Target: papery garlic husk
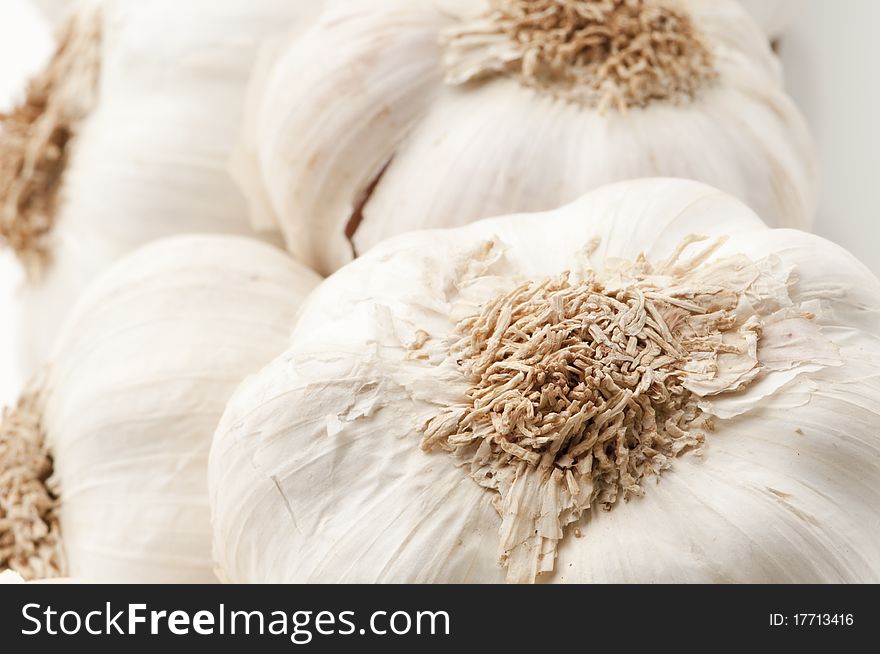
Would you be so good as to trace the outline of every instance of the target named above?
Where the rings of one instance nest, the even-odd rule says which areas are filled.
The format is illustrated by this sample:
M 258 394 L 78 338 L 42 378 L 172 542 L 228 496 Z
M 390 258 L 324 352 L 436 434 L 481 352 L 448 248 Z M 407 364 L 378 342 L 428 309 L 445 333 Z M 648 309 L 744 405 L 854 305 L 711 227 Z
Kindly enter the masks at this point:
M 78 4 L 70 23 L 59 31 L 59 53 L 32 86 L 26 103 L 15 113 L 1 119 L 0 150 L 6 153 L 4 177 L 11 180 L 8 191 L 0 184 L 0 241 L 14 248 L 29 271 L 30 281 L 22 291 L 22 365 L 25 374 L 33 373 L 45 359 L 65 313 L 88 282 L 119 257 L 152 240 L 181 233 L 221 233 L 253 235 L 247 215 L 247 205 L 226 168 L 242 119 L 245 90 L 264 38 L 284 32 L 319 9 L 321 3 L 292 3 L 287 0 L 188 0 L 184 3 L 170 0 L 95 0 Z
M 738 0 L 771 40 L 780 38 L 785 30 L 791 23 L 801 7 L 801 0 Z
M 206 475 L 208 447 L 226 401 L 240 381 L 284 349 L 301 301 L 320 280 L 317 275 L 293 261 L 281 250 L 254 240 L 230 236 L 186 236 L 157 241 L 124 258 L 102 275 L 77 303 L 57 343 L 50 364 L 16 408 L 8 411 L 0 430 L 0 569 L 10 567 L 29 579 L 68 575 L 97 582 L 214 582 Z
M 605 183 L 642 176 L 677 176 L 707 182 L 742 198 L 774 226 L 809 226 L 814 211 L 815 161 L 812 142 L 802 116 L 781 88 L 780 67 L 765 37 L 736 2 L 695 0 L 588 0 L 573 4 L 555 0 L 406 0 L 377 0 L 329 5 L 323 15 L 277 51 L 275 62 L 256 71 L 243 140 L 236 159 L 236 175 L 249 194 L 256 227 L 281 229 L 292 253 L 326 275 L 387 237 L 415 229 L 457 226 L 494 214 L 553 209 Z M 558 43 L 552 40 L 565 30 L 527 32 L 516 42 L 501 27 L 514 24 L 517 10 L 548 8 L 562 13 L 562 7 L 606 16 L 583 24 L 595 33 Z M 622 32 L 630 67 L 598 55 L 579 66 L 556 62 L 597 39 L 599 48 L 611 47 L 601 34 Z M 668 52 L 641 50 L 648 38 L 646 24 Z M 491 12 L 492 8 L 510 13 L 506 23 Z M 607 24 L 631 11 L 629 22 Z
M 691 181 L 654 179 L 613 184 L 557 211 L 486 220 L 458 229 L 417 232 L 390 239 L 328 278 L 307 301 L 286 352 L 237 389 L 219 425 L 208 462 L 216 561 L 223 577 L 234 582 L 876 582 L 880 576 L 880 281 L 841 247 L 801 231 L 768 228 L 744 204 L 721 192 Z M 470 351 L 478 337 L 496 362 L 479 385 L 470 376 L 480 361 Z M 572 303 L 600 316 L 562 323 Z M 592 437 L 623 449 L 571 451 Z M 613 362 L 638 354 L 641 367 L 627 374 Z M 536 283 L 572 287 L 541 300 Z M 526 304 L 524 318 L 508 299 L 512 291 Z M 557 437 L 570 439 L 554 454 L 549 449 Z M 644 338 L 659 345 L 649 361 Z

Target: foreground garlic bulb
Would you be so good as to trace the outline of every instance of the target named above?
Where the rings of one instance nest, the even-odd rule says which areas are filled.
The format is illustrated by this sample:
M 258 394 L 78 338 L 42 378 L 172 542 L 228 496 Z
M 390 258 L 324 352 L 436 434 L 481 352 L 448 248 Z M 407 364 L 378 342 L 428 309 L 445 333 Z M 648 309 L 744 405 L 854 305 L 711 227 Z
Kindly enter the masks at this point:
M 59 33 L 59 51 L 45 72 L 33 81 L 25 104 L 6 116 L 0 116 L 0 243 L 15 249 L 32 279 L 22 293 L 24 323 L 21 327 L 23 368 L 30 374 L 45 358 L 64 315 L 86 284 L 117 258 L 151 240 L 181 233 L 251 234 L 246 203 L 227 171 L 227 163 L 241 124 L 246 84 L 264 38 L 283 31 L 318 9 L 320 2 L 303 3 L 286 0 L 149 0 L 86 0 Z
M 217 430 L 208 466 L 217 560 L 223 577 L 238 582 L 735 582 L 878 581 L 880 573 L 880 282 L 839 246 L 799 231 L 769 229 L 738 200 L 695 182 L 656 179 L 609 185 L 558 211 L 487 220 L 463 228 L 412 233 L 387 241 L 326 280 L 306 303 L 287 351 L 236 391 Z
M 99 278 L 78 303 L 60 337 L 47 371 L 15 409 L 7 411 L 0 429 L 0 569 L 11 567 L 31 579 L 69 574 L 100 582 L 206 582 L 214 580 L 205 469 L 210 441 L 227 399 L 240 381 L 284 349 L 300 301 L 320 279 L 274 247 L 239 237 L 191 236 L 159 241 L 123 259 Z
M 236 161 L 237 176 L 249 193 L 257 226 L 282 228 L 289 249 L 321 273 L 331 272 L 386 237 L 418 228 L 458 226 L 489 215 L 554 208 L 601 184 L 641 176 L 679 176 L 711 183 L 744 199 L 774 226 L 807 226 L 812 219 L 815 177 L 812 145 L 802 117 L 780 87 L 778 65 L 765 38 L 735 2 L 695 0 L 490 0 L 378 0 L 336 4 L 278 52 L 275 63 L 255 75 L 243 144 Z

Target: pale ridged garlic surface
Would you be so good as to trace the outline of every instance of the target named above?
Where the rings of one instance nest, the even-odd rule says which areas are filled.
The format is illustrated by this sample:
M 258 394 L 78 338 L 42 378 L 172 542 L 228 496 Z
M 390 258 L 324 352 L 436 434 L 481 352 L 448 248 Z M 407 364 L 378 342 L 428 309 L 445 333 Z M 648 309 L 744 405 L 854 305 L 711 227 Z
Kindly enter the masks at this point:
M 1 506 L 0 520 L 0 568 L 10 567 L 28 578 L 68 575 L 97 582 L 214 582 L 206 471 L 210 441 L 228 397 L 242 380 L 284 349 L 300 303 L 320 279 L 273 246 L 234 236 L 174 237 L 148 245 L 114 265 L 86 291 L 65 325 L 46 371 L 33 384 L 25 401 L 7 415 L 0 429 Z M 28 444 L 31 457 L 19 456 L 7 444 Z
M 733 0 L 583 0 L 369 0 L 334 4 L 310 27 L 275 49 L 275 62 L 261 67 L 252 86 L 243 142 L 236 160 L 236 174 L 249 195 L 257 227 L 281 229 L 291 252 L 325 275 L 387 237 L 415 229 L 458 226 L 489 215 L 551 209 L 605 183 L 645 176 L 676 176 L 704 181 L 740 197 L 774 226 L 809 226 L 814 209 L 815 166 L 812 143 L 802 117 L 782 89 L 778 65 L 765 36 Z
M 252 234 L 246 201 L 228 173 L 228 160 L 239 133 L 246 87 L 264 39 L 285 32 L 319 9 L 321 2 L 213 0 L 88 0 L 70 5 L 76 8 L 70 23 L 59 29 L 59 53 L 32 85 L 27 100 L 17 111 L 0 118 L 0 155 L 6 168 L 0 168 L 0 243 L 16 250 L 31 275 L 22 293 L 21 363 L 25 373 L 32 373 L 45 359 L 64 315 L 88 282 L 119 257 L 151 240 L 182 233 Z
M 239 582 L 861 582 L 880 581 L 880 435 L 880 281 L 839 246 L 800 231 L 769 228 L 739 200 L 693 181 L 655 179 L 610 185 L 556 211 L 486 220 L 462 228 L 406 234 L 381 244 L 325 281 L 305 305 L 287 351 L 240 387 L 229 403 L 211 449 L 209 475 L 217 563 L 224 578 Z

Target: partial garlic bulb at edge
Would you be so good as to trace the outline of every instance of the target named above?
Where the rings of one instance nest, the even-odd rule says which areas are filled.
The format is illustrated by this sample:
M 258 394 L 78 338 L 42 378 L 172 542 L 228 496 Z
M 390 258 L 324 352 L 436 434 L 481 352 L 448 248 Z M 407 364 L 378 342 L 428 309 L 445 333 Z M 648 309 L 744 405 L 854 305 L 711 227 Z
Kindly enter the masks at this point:
M 663 0 L 584 2 L 584 12 L 595 10 L 599 18 L 582 20 L 587 30 L 628 24 L 632 83 L 609 73 L 623 64 L 598 58 L 558 65 L 541 52 L 580 52 L 554 40 L 559 31 L 525 30 L 515 42 L 516 12 L 530 10 L 524 0 L 490 0 L 498 12 L 481 17 L 487 5 L 480 0 L 364 0 L 331 5 L 317 21 L 278 50 L 276 62 L 255 74 L 243 142 L 236 160 L 237 176 L 248 191 L 257 227 L 281 228 L 290 251 L 325 275 L 389 236 L 416 229 L 462 225 L 484 216 L 557 207 L 604 183 L 642 176 L 678 176 L 711 183 L 743 199 L 776 226 L 808 226 L 814 210 L 815 163 L 811 140 L 803 119 L 781 87 L 779 65 L 765 38 L 735 1 Z M 663 54 L 668 68 L 650 70 L 652 54 L 638 48 L 646 23 L 677 47 Z M 563 12 L 559 0 L 546 0 L 541 6 Z
M 0 568 L 9 565 L 31 578 L 66 574 L 99 582 L 205 582 L 214 581 L 206 474 L 208 446 L 227 399 L 245 376 L 254 372 L 284 348 L 301 301 L 320 278 L 273 247 L 236 236 L 177 237 L 148 245 L 114 265 L 89 288 L 73 311 L 57 343 L 48 370 L 16 410 L 9 412 L 0 428 L 0 464 L 5 470 L 0 489 L 9 499 L 0 506 L 12 505 L 13 534 L 22 541 L 0 547 Z M 33 486 L 26 474 L 43 480 L 48 470 L 38 464 L 43 438 L 54 467 L 49 487 L 59 495 L 56 507 L 47 496 L 29 492 L 22 507 L 14 499 Z
M 227 172 L 227 163 L 241 123 L 246 85 L 264 38 L 284 32 L 319 9 L 321 3 L 284 0 L 148 0 L 91 0 L 69 4 L 77 9 L 69 24 L 59 29 L 61 51 L 31 86 L 30 94 L 18 111 L 0 118 L 0 243 L 15 248 L 32 278 L 22 290 L 21 365 L 27 375 L 33 373 L 46 358 L 66 312 L 91 279 L 124 254 L 152 240 L 183 233 L 254 234 L 247 217 L 247 203 Z
M 325 280 L 305 305 L 287 351 L 240 387 L 228 405 L 211 449 L 209 475 L 217 563 L 232 582 L 498 582 L 507 579 L 559 582 L 864 582 L 880 580 L 880 281 L 842 248 L 794 229 L 769 229 L 738 200 L 695 182 L 659 179 L 613 184 L 557 211 L 487 220 L 457 229 L 416 232 L 388 240 Z M 542 449 L 560 437 L 565 445 L 544 475 Z M 479 355 L 495 357 L 493 367 L 473 381 Z M 643 363 L 633 371 L 619 367 L 626 359 Z

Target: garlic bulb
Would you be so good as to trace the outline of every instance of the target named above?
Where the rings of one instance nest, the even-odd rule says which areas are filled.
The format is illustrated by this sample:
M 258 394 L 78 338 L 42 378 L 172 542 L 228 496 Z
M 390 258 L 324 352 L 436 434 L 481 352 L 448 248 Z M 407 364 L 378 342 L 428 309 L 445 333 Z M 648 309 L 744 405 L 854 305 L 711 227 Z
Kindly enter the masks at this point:
M 33 81 L 27 101 L 16 111 L 0 120 L 0 240 L 16 250 L 31 274 L 31 283 L 23 290 L 22 365 L 29 374 L 44 360 L 64 315 L 85 285 L 117 258 L 151 240 L 181 233 L 252 234 L 245 201 L 226 169 L 242 118 L 245 90 L 263 39 L 285 30 L 318 9 L 320 3 L 292 3 L 287 0 L 189 0 L 183 3 L 171 0 L 94 0 L 84 3 L 61 33 L 58 53 L 45 72 Z
M 736 2 L 695 0 L 587 0 L 574 4 L 555 0 L 441 0 L 380 0 L 335 4 L 282 49 L 274 64 L 257 72 L 235 171 L 249 193 L 257 227 L 281 227 L 290 251 L 320 272 L 328 274 L 386 237 L 419 228 L 458 226 L 489 215 L 554 208 L 604 183 L 641 176 L 677 176 L 708 182 L 742 198 L 775 226 L 807 226 L 813 217 L 815 176 L 813 147 L 802 117 L 781 88 L 778 64 L 765 39 Z
M 880 581 L 880 281 L 839 246 L 800 231 L 768 228 L 738 200 L 692 181 L 654 179 L 612 184 L 556 211 L 486 220 L 461 228 L 407 234 L 385 242 L 327 279 L 306 302 L 286 352 L 236 390 L 219 425 L 208 461 L 216 560 L 224 577 L 234 582 L 811 582 Z
M 771 39 L 779 38 L 797 13 L 799 8 L 799 0 L 738 0 Z
M 207 582 L 213 580 L 206 468 L 209 445 L 226 400 L 239 382 L 283 349 L 301 301 L 320 279 L 272 246 L 233 236 L 187 236 L 158 241 L 121 260 L 100 277 L 81 298 L 59 338 L 47 371 L 15 409 L 7 411 L 0 433 L 0 569 L 10 567 L 30 578 L 69 575 L 101 582 Z

